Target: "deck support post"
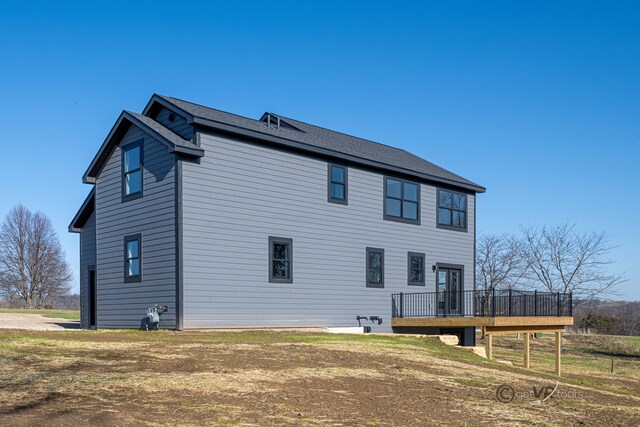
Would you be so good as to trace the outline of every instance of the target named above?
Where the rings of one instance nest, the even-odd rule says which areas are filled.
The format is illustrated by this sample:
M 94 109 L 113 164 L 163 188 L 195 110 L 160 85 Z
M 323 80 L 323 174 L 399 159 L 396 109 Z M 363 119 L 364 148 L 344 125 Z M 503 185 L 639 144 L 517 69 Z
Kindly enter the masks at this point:
M 527 369 L 531 368 L 530 367 L 530 333 L 525 333 L 524 336 L 524 367 Z
M 493 336 L 491 333 L 487 333 L 489 334 L 486 334 L 486 352 L 487 358 L 491 360 L 492 358 L 492 340 Z
M 555 343 L 556 350 L 555 367 L 555 372 L 558 377 L 562 376 L 561 375 L 561 348 L 562 336 L 562 332 L 556 332 Z

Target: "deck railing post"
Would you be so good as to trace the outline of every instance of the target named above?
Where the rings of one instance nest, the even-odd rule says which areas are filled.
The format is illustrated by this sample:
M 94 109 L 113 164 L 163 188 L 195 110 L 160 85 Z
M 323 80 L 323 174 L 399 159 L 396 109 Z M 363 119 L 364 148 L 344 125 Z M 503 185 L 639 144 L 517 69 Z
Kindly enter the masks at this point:
M 537 294 L 537 290 L 535 290 L 534 293 L 534 316 L 537 316 L 537 301 L 538 299 Z
M 570 291 L 569 296 L 569 316 L 573 317 L 573 312 L 572 295 L 572 291 Z
M 512 289 L 509 289 L 508 294 L 508 315 L 511 316 L 512 314 Z
M 399 317 L 402 318 L 403 318 L 403 295 L 402 291 L 399 295 L 400 299 L 399 306 Z
M 557 306 L 557 316 L 561 316 L 561 310 L 560 297 L 560 293 L 558 290 L 557 295 L 557 302 L 556 300 Z
M 492 291 L 492 317 L 495 317 L 496 315 L 496 303 L 495 288 L 493 288 Z

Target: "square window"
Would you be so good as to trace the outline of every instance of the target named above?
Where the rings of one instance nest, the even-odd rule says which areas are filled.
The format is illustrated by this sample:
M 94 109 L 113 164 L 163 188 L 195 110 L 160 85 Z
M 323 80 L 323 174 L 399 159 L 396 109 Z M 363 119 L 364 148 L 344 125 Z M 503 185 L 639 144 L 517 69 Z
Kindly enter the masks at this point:
M 385 177 L 384 184 L 384 219 L 389 220 L 416 224 L 420 224 L 420 186 L 419 184 L 392 178 Z
M 460 231 L 467 231 L 467 194 L 456 192 L 451 190 L 437 189 L 438 199 L 437 226 L 441 228 L 445 228 Z

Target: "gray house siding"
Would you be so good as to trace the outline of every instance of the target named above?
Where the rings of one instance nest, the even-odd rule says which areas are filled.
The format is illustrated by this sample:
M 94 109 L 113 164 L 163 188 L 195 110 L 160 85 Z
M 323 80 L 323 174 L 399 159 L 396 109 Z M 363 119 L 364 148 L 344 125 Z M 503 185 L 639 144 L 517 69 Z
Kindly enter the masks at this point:
M 194 133 L 193 126 L 188 124 L 186 119 L 179 115 L 174 113 L 166 108 L 162 108 L 155 119 L 158 122 L 183 138 L 187 140 L 192 140 Z M 173 114 L 173 121 L 170 120 L 170 115 Z
M 96 266 L 96 240 L 95 211 L 85 223 L 80 234 L 80 292 L 81 314 L 81 328 L 89 328 L 89 297 L 88 293 L 89 277 L 89 266 Z
M 161 317 L 161 327 L 175 328 L 176 276 L 175 156 L 167 152 L 167 148 L 133 125 L 123 138 L 120 147 L 143 139 L 143 197 L 122 202 L 122 180 L 121 149 L 117 146 L 96 180 L 96 214 L 98 304 L 97 319 L 98 328 L 139 328 L 147 308 L 155 304 L 169 305 L 169 311 Z M 135 283 L 124 283 L 124 237 L 138 233 L 142 234 L 142 281 Z
M 435 274 L 430 266 L 439 263 L 464 265 L 464 289 L 473 289 L 475 197 L 468 195 L 468 233 L 436 228 L 436 187 L 421 183 L 421 226 L 383 220 L 383 173 L 349 167 L 349 205 L 327 203 L 327 161 L 247 143 L 225 137 L 202 134 L 200 141 L 207 154 L 198 163 L 182 162 L 184 328 L 224 327 L 357 326 L 355 315 L 380 315 L 384 320 L 383 327 L 375 330 L 390 330 L 391 294 L 398 292 L 432 291 L 435 287 Z M 293 239 L 293 284 L 268 282 L 269 235 Z M 366 288 L 366 247 L 382 248 L 385 252 L 384 289 Z M 407 284 L 407 252 L 420 252 L 426 255 L 426 287 L 417 289 Z

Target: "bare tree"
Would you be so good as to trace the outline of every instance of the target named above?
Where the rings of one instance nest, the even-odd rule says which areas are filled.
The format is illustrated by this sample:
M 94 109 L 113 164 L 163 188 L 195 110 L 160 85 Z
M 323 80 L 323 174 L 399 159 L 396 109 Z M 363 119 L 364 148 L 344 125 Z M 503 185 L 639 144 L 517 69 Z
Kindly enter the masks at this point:
M 476 254 L 476 276 L 477 280 L 476 285 L 479 290 L 484 291 L 487 295 L 495 289 L 516 289 L 522 281 L 526 274 L 528 269 L 528 265 L 523 254 L 523 250 L 524 246 L 521 240 L 512 235 L 506 234 L 500 235 L 496 234 L 480 235 L 477 241 Z
M 68 293 L 72 276 L 71 269 L 65 258 L 64 252 L 49 218 L 41 212 L 33 213 L 28 209 L 20 204 L 11 209 L 2 224 L 0 231 L 0 289 L 10 301 L 20 301 L 28 307 L 37 306 L 49 303 L 53 298 Z
M 580 233 L 574 230 L 575 226 L 570 224 L 565 224 L 552 228 L 544 227 L 540 228 L 534 227 L 523 230 L 525 245 L 524 255 L 530 268 L 532 282 L 551 292 L 559 292 L 564 293 L 573 292 L 576 297 L 585 302 L 610 291 L 616 286 L 624 281 L 624 275 L 607 272 L 609 266 L 614 263 L 608 256 L 613 247 L 608 243 L 608 237 L 606 233 Z

